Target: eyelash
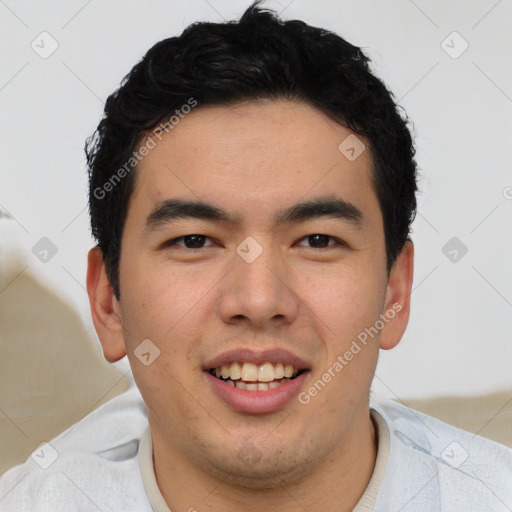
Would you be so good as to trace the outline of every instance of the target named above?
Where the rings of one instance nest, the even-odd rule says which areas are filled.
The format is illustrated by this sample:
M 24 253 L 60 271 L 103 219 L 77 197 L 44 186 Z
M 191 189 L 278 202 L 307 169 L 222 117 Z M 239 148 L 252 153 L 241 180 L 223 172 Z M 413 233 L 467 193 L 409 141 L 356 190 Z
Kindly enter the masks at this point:
M 314 236 L 319 236 L 326 237 L 332 240 L 334 240 L 335 244 L 325 247 L 309 247 L 312 249 L 321 250 L 331 248 L 338 246 L 349 247 L 343 240 L 337 238 L 330 235 L 326 235 L 321 233 L 312 233 L 314 234 L 307 235 L 301 238 L 300 241 L 307 239 Z M 203 237 L 207 239 L 211 239 L 211 237 L 197 233 L 193 233 L 195 234 L 186 235 L 172 239 L 166 242 L 165 243 L 165 247 L 171 247 L 178 244 L 175 243 L 180 240 L 183 240 L 188 237 L 196 236 Z M 209 247 L 190 248 L 180 245 L 179 247 L 193 251 L 197 251 Z

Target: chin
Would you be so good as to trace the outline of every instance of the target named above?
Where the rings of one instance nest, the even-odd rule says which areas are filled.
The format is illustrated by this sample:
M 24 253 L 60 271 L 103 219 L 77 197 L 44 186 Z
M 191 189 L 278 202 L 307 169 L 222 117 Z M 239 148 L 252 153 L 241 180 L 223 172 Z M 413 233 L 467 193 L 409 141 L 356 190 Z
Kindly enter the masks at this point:
M 291 483 L 299 480 L 310 472 L 309 468 L 303 468 L 302 470 L 297 467 L 291 468 L 265 468 L 254 468 L 249 471 L 245 470 L 244 472 L 232 473 L 223 481 L 235 486 L 256 490 L 269 490 L 283 487 Z
M 283 449 L 275 449 L 271 454 L 266 454 L 250 443 L 243 447 L 230 458 L 222 457 L 222 460 L 210 461 L 215 470 L 216 476 L 221 477 L 224 482 L 236 486 L 252 489 L 257 489 L 261 490 L 278 488 L 301 479 L 311 471 L 315 462 L 305 454 L 297 453 L 297 447 L 291 447 L 291 453 L 285 454 Z

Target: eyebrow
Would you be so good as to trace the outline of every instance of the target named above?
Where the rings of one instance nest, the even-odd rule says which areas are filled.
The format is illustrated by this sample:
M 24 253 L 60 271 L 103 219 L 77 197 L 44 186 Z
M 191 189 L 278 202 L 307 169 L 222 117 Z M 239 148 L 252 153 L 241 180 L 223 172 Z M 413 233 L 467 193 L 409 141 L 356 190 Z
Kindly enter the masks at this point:
M 360 209 L 350 202 L 336 196 L 325 196 L 302 202 L 279 210 L 274 218 L 274 227 L 286 224 L 299 223 L 320 218 L 335 218 L 348 223 L 357 228 L 361 228 L 364 218 Z M 218 222 L 238 223 L 240 218 L 233 216 L 226 211 L 214 205 L 200 201 L 192 201 L 173 198 L 159 202 L 148 216 L 145 223 L 144 232 L 150 232 L 177 219 L 190 218 Z

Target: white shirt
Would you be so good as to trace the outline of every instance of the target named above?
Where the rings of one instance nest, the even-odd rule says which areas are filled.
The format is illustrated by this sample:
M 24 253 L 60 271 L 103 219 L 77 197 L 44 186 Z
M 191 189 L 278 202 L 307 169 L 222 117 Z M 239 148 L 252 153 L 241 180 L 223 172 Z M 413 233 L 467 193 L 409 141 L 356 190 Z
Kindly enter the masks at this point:
M 130 389 L 97 409 L 31 455 L 26 462 L 7 471 L 0 479 L 0 512 L 6 512 L 124 512 L 170 512 L 156 483 L 152 459 L 152 446 L 145 405 L 133 381 Z M 378 452 L 375 468 L 369 484 L 353 512 L 441 512 L 480 512 L 484 510 L 510 512 L 512 508 L 512 449 L 449 425 L 389 400 L 372 400 L 370 412 L 378 434 Z

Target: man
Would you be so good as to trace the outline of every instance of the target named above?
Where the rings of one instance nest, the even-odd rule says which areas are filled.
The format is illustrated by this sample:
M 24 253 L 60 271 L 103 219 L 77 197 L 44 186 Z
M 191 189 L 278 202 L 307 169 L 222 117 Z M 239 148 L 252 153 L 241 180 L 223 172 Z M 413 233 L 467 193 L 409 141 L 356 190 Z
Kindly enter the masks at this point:
M 510 510 L 512 506 L 512 451 L 390 401 L 368 403 L 379 350 L 392 348 L 400 341 L 409 320 L 414 250 L 408 232 L 416 210 L 416 166 L 410 133 L 387 88 L 371 73 L 363 51 L 333 34 L 297 21 L 285 22 L 254 4 L 236 24 L 193 24 L 181 36 L 156 43 L 106 103 L 105 114 L 87 148 L 90 177 L 91 228 L 99 244 L 89 252 L 87 283 L 93 320 L 106 358 L 113 363 L 127 354 L 135 380 L 130 390 L 101 407 L 49 443 L 60 456 L 45 470 L 31 460 L 9 471 L 2 479 L 2 510 L 253 511 L 263 509 L 285 511 L 433 511 Z

